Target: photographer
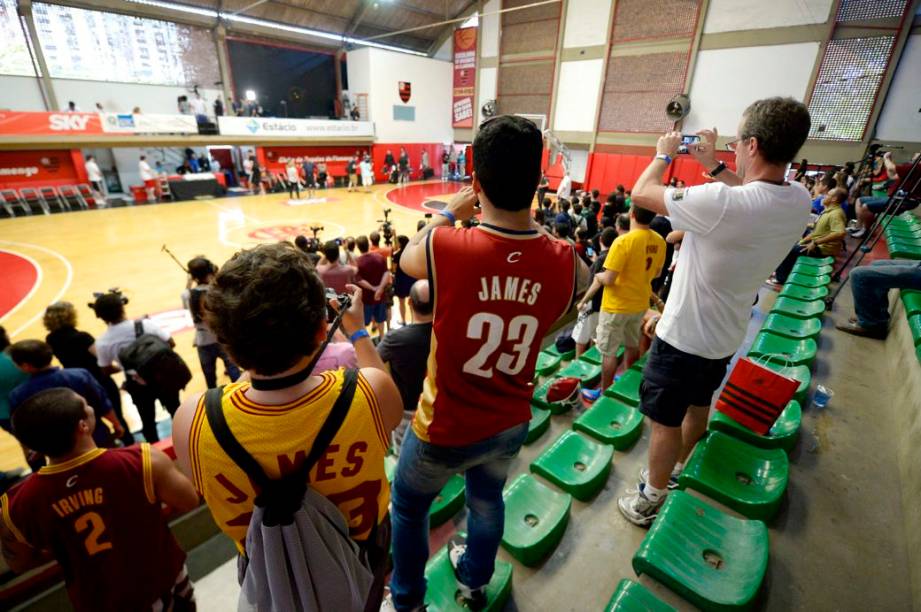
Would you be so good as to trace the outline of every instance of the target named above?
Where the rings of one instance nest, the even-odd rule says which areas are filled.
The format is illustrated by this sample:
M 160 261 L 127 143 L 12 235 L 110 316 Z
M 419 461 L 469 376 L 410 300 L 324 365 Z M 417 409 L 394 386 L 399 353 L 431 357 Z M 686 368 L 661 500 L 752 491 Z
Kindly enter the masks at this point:
M 370 252 L 370 243 L 367 236 L 360 236 L 355 240 L 360 254 L 357 261 L 358 284 L 363 290 L 363 296 L 365 325 L 373 324 L 374 328 L 382 338 L 388 327 L 387 308 L 384 299 L 386 289 L 390 283 L 391 276 L 386 259 L 379 253 Z
M 346 287 L 350 284 L 356 284 L 358 269 L 354 266 L 340 263 L 340 249 L 339 244 L 335 241 L 329 241 L 324 245 L 323 252 L 325 262 L 316 266 L 317 271 L 326 288 L 334 290 L 337 294 L 346 293 Z
M 862 238 L 875 220 L 877 215 L 886 211 L 890 198 L 895 197 L 900 187 L 905 193 L 905 198 L 898 207 L 897 214 L 917 208 L 921 199 L 921 168 L 916 169 L 909 178 L 906 185 L 901 185 L 903 179 L 907 176 L 912 166 L 911 162 L 897 165 L 892 161 L 891 152 L 886 152 L 882 157 L 886 174 L 888 179 L 879 183 L 883 195 L 871 197 L 861 197 L 856 200 L 856 213 L 859 224 L 859 229 L 850 235 L 855 238 Z M 916 152 L 912 158 L 912 162 L 917 159 L 921 152 Z
M 764 280 L 800 236 L 810 216 L 810 193 L 800 184 L 785 182 L 786 167 L 806 140 L 811 124 L 807 107 L 791 98 L 771 98 L 753 102 L 744 113 L 736 136 L 726 147 L 735 152 L 736 175 L 716 158 L 717 130 L 701 130 L 699 143 L 688 145 L 689 152 L 718 182 L 683 188 L 665 188 L 662 180 L 683 139 L 679 132 L 670 132 L 658 139 L 657 154 L 632 189 L 635 205 L 670 218 L 673 229 L 685 232 L 680 265 L 676 269 L 670 298 L 655 329 L 655 336 L 643 374 L 640 411 L 652 421 L 648 469 L 642 470 L 637 491 L 620 498 L 617 504 L 623 515 L 634 524 L 646 526 L 653 522 L 669 489 L 677 486 L 673 470 L 679 471 L 706 427 L 712 396 L 724 378 L 729 361 L 744 339 L 750 316 L 752 300 Z
M 221 359 L 228 376 L 234 383 L 240 376 L 240 371 L 230 358 L 204 320 L 204 304 L 208 290 L 218 267 L 205 257 L 196 257 L 188 262 L 187 267 L 189 275 L 196 284 L 183 294 L 183 305 L 191 314 L 195 330 L 195 337 L 194 342 L 206 384 L 209 389 L 217 386 L 217 360 Z

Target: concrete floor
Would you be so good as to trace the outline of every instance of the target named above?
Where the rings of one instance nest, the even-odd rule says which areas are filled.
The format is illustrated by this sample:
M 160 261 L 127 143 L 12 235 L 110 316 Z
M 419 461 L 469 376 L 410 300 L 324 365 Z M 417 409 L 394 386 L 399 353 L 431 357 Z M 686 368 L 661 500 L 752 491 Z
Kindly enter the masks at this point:
M 824 412 L 805 407 L 800 439 L 791 456 L 790 486 L 781 512 L 770 525 L 770 560 L 767 578 L 758 603 L 764 610 L 910 610 L 912 606 L 897 466 L 889 415 L 899 408 L 888 401 L 885 351 L 881 342 L 847 336 L 834 330 L 834 321 L 848 318 L 852 310 L 850 290 L 846 290 L 826 317 L 812 383 L 830 387 L 836 394 Z M 575 611 L 602 610 L 622 577 L 637 580 L 631 566 L 632 556 L 647 532 L 628 523 L 616 508 L 617 498 L 635 484 L 639 469 L 645 465 L 649 429 L 628 452 L 615 452 L 614 466 L 606 486 L 589 504 L 573 500 L 570 523 L 559 547 L 537 568 L 525 568 L 500 549 L 500 558 L 514 564 L 513 594 L 506 610 L 534 610 Z M 236 597 L 235 570 L 232 561 L 196 583 L 200 611 L 232 610 Z M 551 430 L 521 452 L 512 469 L 512 476 L 527 471 L 529 463 L 558 436 L 572 427 L 572 415 L 552 416 Z M 754 309 L 748 344 L 775 298 L 775 293 L 764 289 L 759 306 Z M 645 577 L 639 580 L 678 609 L 693 609 L 667 589 Z M 453 529 L 450 525 L 433 531 L 433 548 L 439 545 Z M 454 527 L 463 528 L 464 513 L 454 519 Z

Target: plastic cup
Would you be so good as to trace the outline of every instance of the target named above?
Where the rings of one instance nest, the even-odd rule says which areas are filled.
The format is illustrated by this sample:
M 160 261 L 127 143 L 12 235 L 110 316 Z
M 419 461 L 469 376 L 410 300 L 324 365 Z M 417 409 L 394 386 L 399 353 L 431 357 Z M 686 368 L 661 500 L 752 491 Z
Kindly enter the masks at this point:
M 821 385 L 818 385 L 813 398 L 813 404 L 817 410 L 821 410 L 827 407 L 827 405 L 834 394 L 832 390 Z

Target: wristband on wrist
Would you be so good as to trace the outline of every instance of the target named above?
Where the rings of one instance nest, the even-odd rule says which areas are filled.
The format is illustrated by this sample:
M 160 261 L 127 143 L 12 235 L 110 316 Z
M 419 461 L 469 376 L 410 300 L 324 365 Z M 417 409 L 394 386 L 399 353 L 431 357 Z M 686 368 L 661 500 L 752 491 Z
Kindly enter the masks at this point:
M 451 212 L 447 210 L 443 210 L 437 213 L 437 214 L 445 217 L 450 221 L 452 225 L 456 224 L 456 216 Z
M 672 163 L 672 159 L 669 155 L 662 153 L 660 153 L 655 156 L 655 159 L 659 159 L 665 161 L 667 165 Z
M 369 338 L 370 336 L 366 329 L 360 329 L 349 337 L 349 341 L 354 344 L 359 340 L 363 338 Z

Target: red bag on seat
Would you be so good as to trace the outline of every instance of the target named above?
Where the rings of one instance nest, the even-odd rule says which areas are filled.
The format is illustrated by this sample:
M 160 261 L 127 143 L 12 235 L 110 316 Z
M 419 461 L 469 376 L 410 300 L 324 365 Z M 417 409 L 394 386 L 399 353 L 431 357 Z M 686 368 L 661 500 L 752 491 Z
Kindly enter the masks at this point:
M 716 409 L 758 434 L 766 435 L 780 414 L 793 397 L 799 385 L 797 380 L 786 377 L 743 356 L 739 359 L 716 403 Z

